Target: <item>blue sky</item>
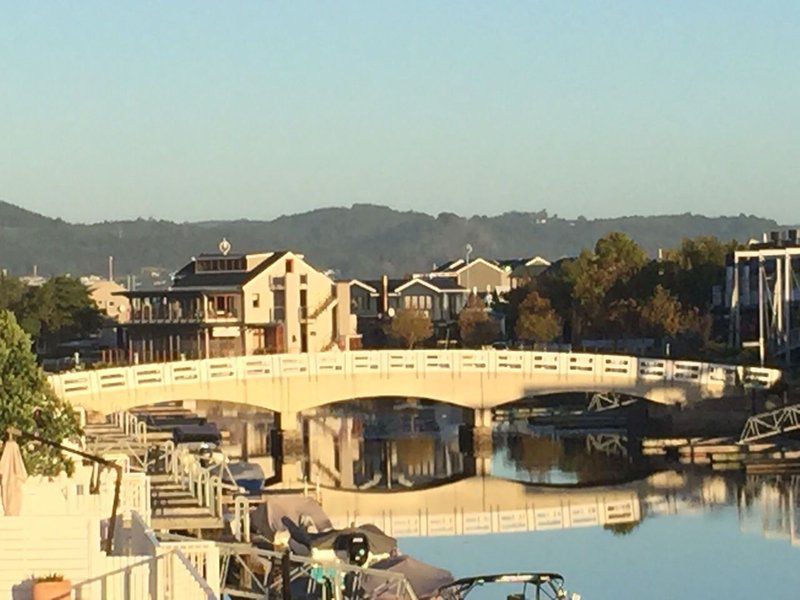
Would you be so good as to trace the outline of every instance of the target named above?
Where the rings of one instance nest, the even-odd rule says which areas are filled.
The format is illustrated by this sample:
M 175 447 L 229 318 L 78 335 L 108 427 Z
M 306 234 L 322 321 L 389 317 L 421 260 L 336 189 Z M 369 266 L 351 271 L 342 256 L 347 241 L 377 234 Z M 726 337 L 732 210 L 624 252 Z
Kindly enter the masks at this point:
M 582 2 L 303 2 L 17 2 L 0 0 L 0 199 L 73 221 L 150 216 L 184 220 L 216 218 L 268 218 L 325 206 L 368 202 L 430 212 L 451 211 L 466 215 L 546 208 L 565 216 L 604 216 L 694 211 L 709 214 L 755 213 L 787 222 L 798 221 L 793 202 L 800 198 L 800 1 Z

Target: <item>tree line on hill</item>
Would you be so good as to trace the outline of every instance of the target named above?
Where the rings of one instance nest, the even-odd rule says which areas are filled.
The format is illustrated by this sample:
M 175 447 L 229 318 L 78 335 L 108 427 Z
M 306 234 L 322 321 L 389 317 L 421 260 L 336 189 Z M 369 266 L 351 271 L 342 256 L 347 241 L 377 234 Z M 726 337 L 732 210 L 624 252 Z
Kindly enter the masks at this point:
M 234 252 L 291 249 L 301 252 L 318 268 L 334 269 L 338 277 L 377 277 L 383 274 L 395 277 L 430 270 L 432 264 L 462 256 L 467 243 L 475 249 L 473 255 L 499 259 L 540 255 L 550 260 L 577 255 L 589 240 L 596 240 L 611 231 L 623 232 L 637 242 L 649 256 L 655 256 L 659 248 L 676 247 L 682 238 L 709 235 L 722 239 L 747 240 L 779 227 L 775 221 L 746 215 L 713 218 L 696 215 L 633 216 L 605 219 L 564 219 L 541 210 L 468 217 L 443 212 L 437 216 L 360 203 L 348 208 L 325 208 L 266 221 L 246 220 L 182 223 L 150 219 L 105 222 L 85 225 L 49 218 L 0 201 L 0 267 L 16 275 L 29 274 L 35 264 L 42 275 L 79 275 L 107 273 L 109 255 L 114 257 L 115 273 L 140 275 L 161 269 L 167 274 L 201 252 L 215 252 L 223 236 L 232 243 Z

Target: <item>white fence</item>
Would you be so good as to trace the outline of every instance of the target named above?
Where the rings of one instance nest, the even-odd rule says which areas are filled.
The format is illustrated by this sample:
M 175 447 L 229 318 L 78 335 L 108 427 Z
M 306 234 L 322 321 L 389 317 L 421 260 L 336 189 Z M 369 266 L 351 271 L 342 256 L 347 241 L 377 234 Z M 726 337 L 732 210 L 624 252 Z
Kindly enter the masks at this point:
M 514 373 L 532 377 L 541 372 L 564 379 L 595 379 L 659 383 L 680 382 L 710 387 L 739 385 L 763 388 L 771 386 L 780 379 L 781 372 L 777 369 L 615 355 L 519 351 L 419 350 L 382 350 L 301 354 L 248 356 L 155 364 L 74 372 L 50 376 L 49 381 L 58 395 L 68 398 L 136 388 L 259 378 L 314 378 L 330 375 L 356 376 L 360 375 L 389 376 L 396 373 L 415 374 L 421 378 L 430 373 L 483 373 L 490 376 L 502 376 Z

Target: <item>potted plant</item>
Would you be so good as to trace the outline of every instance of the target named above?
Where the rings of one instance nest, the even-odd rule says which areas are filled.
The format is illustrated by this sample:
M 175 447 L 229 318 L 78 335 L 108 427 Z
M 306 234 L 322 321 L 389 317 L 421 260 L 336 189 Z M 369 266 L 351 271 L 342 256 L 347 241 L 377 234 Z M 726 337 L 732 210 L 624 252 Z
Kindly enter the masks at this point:
M 61 574 L 53 573 L 44 576 L 33 577 L 34 582 L 33 587 L 33 600 L 68 600 L 71 596 L 71 582 L 67 580 Z

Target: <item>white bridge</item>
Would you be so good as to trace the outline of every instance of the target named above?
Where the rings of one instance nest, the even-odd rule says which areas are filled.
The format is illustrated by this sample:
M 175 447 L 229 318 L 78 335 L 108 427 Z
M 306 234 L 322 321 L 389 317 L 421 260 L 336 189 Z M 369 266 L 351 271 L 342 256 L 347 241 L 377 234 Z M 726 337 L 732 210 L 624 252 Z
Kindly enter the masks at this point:
M 613 392 L 631 395 L 667 405 L 742 394 L 749 388 L 768 388 L 779 380 L 782 373 L 776 369 L 614 355 L 510 351 L 477 351 L 385 350 L 251 356 L 153 364 L 72 372 L 48 377 L 56 393 L 76 406 L 106 414 L 165 401 L 200 400 L 240 403 L 273 411 L 290 418 L 305 410 L 350 399 L 381 397 L 422 397 L 476 410 L 489 409 L 530 396 L 562 392 Z

